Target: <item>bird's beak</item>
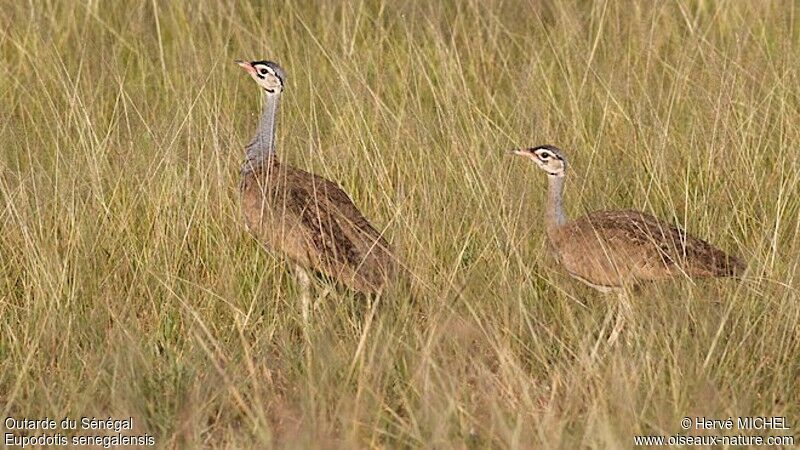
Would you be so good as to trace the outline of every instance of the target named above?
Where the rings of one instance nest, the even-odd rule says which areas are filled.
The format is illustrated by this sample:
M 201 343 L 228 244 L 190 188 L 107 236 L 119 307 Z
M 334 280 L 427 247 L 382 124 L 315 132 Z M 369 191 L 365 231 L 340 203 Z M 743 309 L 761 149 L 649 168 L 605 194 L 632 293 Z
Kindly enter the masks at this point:
M 249 73 L 251 74 L 255 72 L 255 68 L 252 65 L 252 64 L 246 61 L 240 60 L 233 61 Z
M 526 152 L 524 150 L 520 149 L 514 149 L 508 152 L 510 153 L 508 154 L 520 156 L 525 156 Z

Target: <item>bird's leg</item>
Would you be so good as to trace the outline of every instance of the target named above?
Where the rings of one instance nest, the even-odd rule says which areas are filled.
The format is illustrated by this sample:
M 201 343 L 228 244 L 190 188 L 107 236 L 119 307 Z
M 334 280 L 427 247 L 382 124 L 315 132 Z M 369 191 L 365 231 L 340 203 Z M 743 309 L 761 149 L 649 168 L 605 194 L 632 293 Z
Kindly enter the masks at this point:
M 625 289 L 621 289 L 618 293 L 618 297 L 619 301 L 617 307 L 616 316 L 614 324 L 608 339 L 609 346 L 613 346 L 624 329 L 626 321 L 630 316 L 632 311 L 629 298 Z
M 303 267 L 297 265 L 295 268 L 295 272 L 300 290 L 302 306 L 302 316 L 305 328 L 309 326 L 309 315 L 311 304 L 311 280 L 309 275 Z

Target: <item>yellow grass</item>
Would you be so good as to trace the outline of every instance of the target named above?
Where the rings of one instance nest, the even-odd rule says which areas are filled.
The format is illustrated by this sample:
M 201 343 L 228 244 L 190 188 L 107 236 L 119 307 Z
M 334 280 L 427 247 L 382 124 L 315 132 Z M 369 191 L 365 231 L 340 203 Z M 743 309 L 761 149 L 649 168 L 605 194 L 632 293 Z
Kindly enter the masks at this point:
M 800 150 L 800 7 L 789 1 L 588 2 L 488 1 L 215 2 L 3 1 L 0 8 L 0 418 L 134 417 L 135 434 L 150 433 L 160 448 L 631 448 L 637 434 L 680 434 L 682 417 L 786 416 L 796 437 L 800 432 Z M 413 275 L 413 303 L 407 291 L 390 293 L 376 310 L 340 290 L 319 301 L 308 330 L 302 324 L 296 285 L 283 261 L 261 249 L 244 227 L 238 204 L 238 169 L 257 120 L 261 94 L 233 60 L 237 58 L 277 60 L 290 75 L 279 118 L 278 153 L 283 160 L 339 182 L 368 217 L 386 232 Z M 749 261 L 745 280 L 676 281 L 620 296 L 603 296 L 566 278 L 548 254 L 542 225 L 545 177 L 528 162 L 506 156 L 507 149 L 543 143 L 557 144 L 571 156 L 566 203 L 571 216 L 602 208 L 638 208 L 668 220 Z M 630 304 L 624 329 L 615 343 L 607 340 L 623 301 Z

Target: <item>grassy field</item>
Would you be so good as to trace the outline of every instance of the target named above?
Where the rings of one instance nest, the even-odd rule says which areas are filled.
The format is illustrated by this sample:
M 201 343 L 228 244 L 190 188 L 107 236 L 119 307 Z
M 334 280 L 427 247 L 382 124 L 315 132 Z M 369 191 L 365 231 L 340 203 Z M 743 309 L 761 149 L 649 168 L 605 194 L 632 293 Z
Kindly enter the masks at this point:
M 0 418 L 133 417 L 134 434 L 151 434 L 160 448 L 631 448 L 636 434 L 681 434 L 681 417 L 786 416 L 797 441 L 800 431 L 800 4 L 788 1 L 589 2 L 479 1 L 224 2 L 14 1 L 0 2 Z M 390 240 L 413 275 L 411 286 L 386 295 L 377 309 L 340 290 L 319 301 L 309 327 L 302 326 L 297 286 L 283 261 L 263 250 L 245 229 L 238 202 L 238 170 L 262 102 L 257 87 L 235 63 L 235 58 L 275 59 L 290 75 L 279 115 L 278 152 L 283 160 L 337 181 Z M 677 280 L 620 296 L 599 294 L 567 278 L 548 254 L 543 229 L 544 176 L 527 161 L 507 156 L 509 148 L 554 143 L 571 156 L 566 205 L 571 216 L 602 208 L 638 208 L 668 220 L 749 261 L 743 280 Z M 624 302 L 630 305 L 619 340 L 607 340 Z

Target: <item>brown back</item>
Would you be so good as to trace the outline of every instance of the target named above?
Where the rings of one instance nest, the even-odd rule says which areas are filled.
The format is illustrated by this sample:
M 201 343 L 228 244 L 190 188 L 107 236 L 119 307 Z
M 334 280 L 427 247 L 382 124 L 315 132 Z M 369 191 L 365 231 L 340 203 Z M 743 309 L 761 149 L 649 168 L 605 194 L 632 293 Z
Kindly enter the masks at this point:
M 681 273 L 696 277 L 732 276 L 739 275 L 744 271 L 745 265 L 741 260 L 726 254 L 705 241 L 690 235 L 683 230 L 639 211 L 624 210 L 620 211 L 599 211 L 567 223 L 552 233 L 551 240 L 568 271 L 573 274 L 598 285 L 614 286 L 630 282 L 668 278 Z
M 382 290 L 394 273 L 394 258 L 386 240 L 368 221 L 339 186 L 329 180 L 294 167 L 280 163 L 273 157 L 256 167 L 244 171 L 241 188 L 244 214 L 249 228 L 268 248 L 284 254 L 296 263 L 317 271 L 342 283 L 354 290 L 364 293 L 376 293 Z

